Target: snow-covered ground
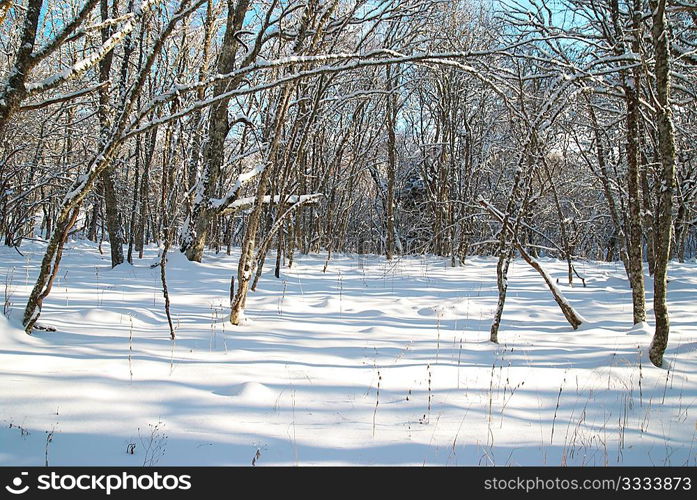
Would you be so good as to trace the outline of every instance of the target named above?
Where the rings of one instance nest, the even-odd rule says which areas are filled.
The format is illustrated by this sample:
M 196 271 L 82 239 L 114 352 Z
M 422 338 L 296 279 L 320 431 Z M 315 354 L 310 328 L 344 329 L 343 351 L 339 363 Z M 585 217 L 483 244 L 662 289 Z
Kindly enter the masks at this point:
M 322 274 L 325 256 L 297 256 L 294 265 L 275 280 L 271 259 L 256 292 L 249 295 L 246 326 L 232 327 L 227 321 L 230 276 L 236 271 L 236 256 L 207 254 L 203 264 L 190 263 L 173 251 L 167 269 L 177 338 L 170 342 L 157 269 L 150 268 L 157 251 L 151 247 L 143 261 L 110 269 L 107 245 L 102 256 L 91 242 L 69 242 L 53 291 L 45 302 L 41 322 L 58 330 L 26 336 L 18 325 L 42 255 L 42 247 L 35 243 L 22 247 L 23 256 L 6 247 L 0 247 L 0 281 L 4 302 L 10 302 L 9 321 L 0 315 L 0 465 L 307 465 L 697 465 L 697 264 L 671 264 L 669 292 L 672 327 L 666 369 L 655 369 L 647 359 L 650 328 L 631 329 L 631 297 L 621 263 L 577 263 L 588 287 L 564 285 L 564 263 L 541 259 L 547 270 L 560 281 L 560 289 L 589 323 L 573 332 L 537 273 L 520 260 L 513 263 L 499 346 L 488 342 L 488 332 L 496 300 L 495 260 L 472 257 L 464 267 L 450 268 L 445 259 L 409 257 L 389 262 L 374 256 L 336 256 Z M 649 308 L 652 282 L 647 278 Z

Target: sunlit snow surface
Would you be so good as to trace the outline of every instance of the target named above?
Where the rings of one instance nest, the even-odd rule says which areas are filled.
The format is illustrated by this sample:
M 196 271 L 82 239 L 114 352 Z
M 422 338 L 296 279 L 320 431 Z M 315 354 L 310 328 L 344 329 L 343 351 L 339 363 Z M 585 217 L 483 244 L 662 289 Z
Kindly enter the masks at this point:
M 379 256 L 335 255 L 322 274 L 326 255 L 297 255 L 291 269 L 283 268 L 280 280 L 272 276 L 275 257 L 271 254 L 257 291 L 249 294 L 245 326 L 233 327 L 227 322 L 229 285 L 239 255 L 207 254 L 202 264 L 190 263 L 173 251 L 167 268 L 177 342 L 170 342 L 157 268 L 151 269 L 157 250 L 149 247 L 144 260 L 110 269 L 107 243 L 101 256 L 93 243 L 69 242 L 52 292 L 44 304 L 40 322 L 58 329 L 27 336 L 18 326 L 41 259 L 43 247 L 35 242 L 22 247 L 23 255 L 0 246 L 0 292 L 10 308 L 10 320 L 0 319 L 0 465 L 127 465 L 280 465 L 697 465 L 697 263 L 670 264 L 669 299 L 673 325 L 664 369 L 653 368 L 646 356 L 654 321 L 631 328 L 631 295 L 620 263 L 577 262 L 588 286 L 565 284 L 565 263 L 540 259 L 571 303 L 590 323 L 573 332 L 538 274 L 520 260 L 512 265 L 507 303 L 497 346 L 487 341 L 496 298 L 495 260 L 471 257 L 463 267 L 450 268 L 448 258 L 407 257 L 388 262 Z M 647 278 L 649 309 L 652 282 Z

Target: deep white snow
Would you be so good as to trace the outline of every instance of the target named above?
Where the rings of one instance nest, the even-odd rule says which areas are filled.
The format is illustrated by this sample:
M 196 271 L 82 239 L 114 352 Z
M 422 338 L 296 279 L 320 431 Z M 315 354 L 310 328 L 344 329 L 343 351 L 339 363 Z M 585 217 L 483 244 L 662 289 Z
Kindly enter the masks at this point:
M 496 299 L 495 259 L 472 257 L 464 267 L 449 268 L 447 258 L 407 257 L 388 262 L 377 256 L 334 256 L 323 274 L 325 255 L 297 255 L 294 265 L 275 280 L 271 255 L 257 292 L 249 294 L 245 326 L 233 327 L 227 321 L 230 276 L 236 272 L 237 256 L 206 254 L 203 264 L 189 263 L 177 252 L 170 253 L 167 273 L 177 340 L 170 342 L 157 268 L 150 269 L 158 250 L 150 247 L 144 260 L 110 269 L 107 243 L 101 256 L 93 243 L 69 241 L 53 291 L 45 303 L 40 321 L 58 330 L 27 336 L 19 326 L 24 305 L 35 278 L 44 247 L 36 242 L 22 246 L 23 257 L 8 247 L 0 247 L 0 282 L 10 321 L 0 316 L 0 465 L 252 465 L 371 465 L 697 465 L 697 263 L 671 263 L 669 291 L 672 328 L 665 369 L 654 368 L 647 359 L 653 324 L 631 326 L 631 295 L 620 263 L 579 262 L 588 287 L 565 285 L 565 263 L 540 259 L 569 301 L 589 322 L 576 332 L 569 327 L 539 275 L 520 260 L 512 265 L 499 345 L 487 342 Z

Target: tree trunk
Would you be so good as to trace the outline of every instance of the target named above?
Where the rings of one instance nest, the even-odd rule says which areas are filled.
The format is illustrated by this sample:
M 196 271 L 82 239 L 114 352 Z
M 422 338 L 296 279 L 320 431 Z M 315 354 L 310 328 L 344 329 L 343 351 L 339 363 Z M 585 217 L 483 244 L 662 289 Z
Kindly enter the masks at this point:
M 679 196 L 679 207 L 678 207 L 674 230 L 676 232 L 675 243 L 677 248 L 673 250 L 674 258 L 678 259 L 680 263 L 685 263 L 686 241 L 686 237 L 689 227 L 689 222 L 687 219 L 687 208 L 685 200 Z
M 283 89 L 278 105 L 274 122 L 272 141 L 267 154 L 267 164 L 260 176 L 258 183 L 253 210 L 248 219 L 242 244 L 240 259 L 238 265 L 238 285 L 231 309 L 230 322 L 234 325 L 239 325 L 243 320 L 249 286 L 256 263 L 254 254 L 256 239 L 261 219 L 264 203 L 263 199 L 266 194 L 270 175 L 273 168 L 272 162 L 276 159 L 276 155 L 281 138 L 284 119 L 288 108 L 290 96 L 292 92 L 292 84 Z
M 610 241 L 608 255 L 608 261 L 614 260 L 614 249 L 617 244 L 618 240 L 621 242 L 618 254 L 628 274 L 628 257 L 626 251 L 627 238 L 623 221 L 621 217 L 611 188 L 605 150 L 602 139 L 603 137 L 591 100 L 586 95 L 586 99 L 593 129 L 596 147 L 596 154 L 599 170 L 599 177 L 603 187 L 603 191 L 615 230 L 613 235 Z
M 670 327 L 670 322 L 667 304 L 667 273 L 671 243 L 673 197 L 675 189 L 675 146 L 674 129 L 670 104 L 671 90 L 669 40 L 669 28 L 665 10 L 666 0 L 651 1 L 653 9 L 653 24 L 652 33 L 655 50 L 655 69 L 658 105 L 657 114 L 657 127 L 661 169 L 658 205 L 658 221 L 655 233 L 656 241 L 654 287 L 654 300 L 655 332 L 650 348 L 649 355 L 653 364 L 658 367 L 662 366 L 664 353 L 667 346 Z
M 387 149 L 387 184 L 385 205 L 386 211 L 386 257 L 388 261 L 393 258 L 395 246 L 395 217 L 394 213 L 395 205 L 395 197 L 394 193 L 395 187 L 396 165 L 396 116 L 397 112 L 396 107 L 396 99 L 393 93 L 395 91 L 392 78 L 391 66 L 386 66 L 386 89 L 387 93 L 386 100 Z
M 522 153 L 515 174 L 505 213 L 501 217 L 502 227 L 499 236 L 497 271 L 497 286 L 498 292 L 497 305 L 490 330 L 490 341 L 498 344 L 498 335 L 507 293 L 509 265 L 514 255 L 514 243 L 517 238 L 520 222 L 525 211 L 529 197 L 529 191 L 530 183 L 528 178 L 534 165 L 532 150 L 536 147 L 536 138 L 534 130 Z M 517 217 L 515 211 L 520 201 L 520 196 L 521 189 L 525 191 L 521 205 L 517 212 Z M 527 163 L 527 176 L 523 173 Z M 511 228 L 510 225 L 514 217 L 515 222 Z
M 218 212 L 210 206 L 210 199 L 214 196 L 223 163 L 225 151 L 225 140 L 231 128 L 228 118 L 228 107 L 230 99 L 226 98 L 211 106 L 207 141 L 204 147 L 204 166 L 197 186 L 195 202 L 185 231 L 181 249 L 185 254 L 188 260 L 198 262 L 202 259 L 211 220 Z M 237 35 L 241 29 L 251 0 L 240 0 L 233 6 L 232 0 L 228 0 L 228 13 L 225 33 L 216 69 L 219 74 L 229 73 L 234 69 L 235 57 L 239 43 Z M 214 96 L 220 95 L 240 84 L 241 79 L 219 83 L 215 85 Z
M 584 320 L 574 309 L 566 299 L 548 274 L 537 261 L 528 254 L 520 243 L 516 241 L 516 247 L 524 260 L 541 275 L 565 317 L 574 330 L 583 324 Z
M 514 246 L 519 252 L 525 261 L 538 272 L 545 282 L 565 317 L 574 330 L 584 323 L 585 319 L 577 313 L 555 284 L 552 279 L 537 260 L 530 256 L 518 239 L 514 238 L 512 241 Z M 499 222 L 503 222 L 504 216 L 485 200 L 480 200 L 480 204 Z M 500 285 L 507 288 L 507 281 Z M 500 323 L 500 315 L 498 319 Z
M 52 262 L 57 266 L 61 255 L 62 243 L 67 236 L 69 230 L 85 197 L 92 191 L 97 180 L 101 175 L 112 163 L 122 143 L 122 135 L 127 125 L 128 118 L 151 70 L 164 45 L 164 41 L 172 32 L 175 27 L 183 18 L 182 16 L 173 16 L 158 36 L 145 65 L 139 73 L 135 82 L 131 87 L 128 96 L 121 104 L 121 112 L 118 116 L 118 120 L 111 128 L 112 133 L 110 138 L 103 146 L 100 151 L 89 163 L 86 174 L 76 178 L 62 202 L 56 221 L 54 232 L 50 240 L 43 258 L 39 274 L 26 306 L 23 321 L 27 333 L 31 332 L 32 327 L 39 317 L 41 302 L 50 290 L 52 281 L 49 281 L 48 273 Z M 180 8 L 184 7 L 189 1 L 183 0 Z
M 58 220 L 52 236 L 50 240 L 39 271 L 39 277 L 36 284 L 31 293 L 23 318 L 23 323 L 27 335 L 31 333 L 39 317 L 43 304 L 43 300 L 49 295 L 59 268 L 60 262 L 62 258 L 63 248 L 68 236 L 70 228 L 75 224 L 79 210 L 79 205 L 71 211 L 64 210 Z
M 642 201 L 640 186 L 640 158 L 639 125 L 641 117 L 639 97 L 641 72 L 639 66 L 630 73 L 626 70 L 621 71 L 622 83 L 626 105 L 626 139 L 627 171 L 626 178 L 628 198 L 628 226 L 627 231 L 628 277 L 632 291 L 633 319 L 634 324 L 645 322 L 646 318 L 645 289 L 643 266 Z M 625 33 L 621 26 L 619 6 L 617 0 L 611 0 L 612 18 L 614 26 L 616 41 L 616 52 L 620 55 L 624 55 L 626 51 L 624 43 Z M 632 38 L 632 51 L 636 50 L 640 33 L 636 33 Z M 637 0 L 634 0 L 633 10 L 638 10 L 637 15 L 641 15 L 637 8 Z
M 114 179 L 114 167 L 111 165 L 101 173 L 101 183 L 103 188 L 106 226 L 109 237 L 111 256 L 111 265 L 114 267 L 124 262 L 123 244 L 124 240 L 120 226 L 117 197 Z M 98 114 L 100 123 L 100 143 L 103 148 L 110 134 L 111 116 L 110 89 L 105 85 L 99 88 L 99 110 Z M 109 83 L 113 56 L 113 52 L 109 52 L 99 63 L 99 75 L 100 83 Z M 109 19 L 108 0 L 100 0 L 100 10 L 102 21 Z M 112 35 L 113 28 L 109 26 L 101 29 L 102 44 Z M 114 17 L 116 17 L 117 4 L 113 3 Z
M 128 237 L 127 261 L 131 264 L 133 264 L 133 253 L 135 238 L 135 231 L 141 207 L 139 195 L 140 181 L 140 172 L 141 154 L 142 140 L 140 136 L 136 138 L 134 166 L 134 178 L 133 193 L 129 226 Z
M 146 226 L 148 222 L 149 212 L 149 208 L 148 201 L 150 189 L 150 170 L 156 142 L 157 140 L 157 128 L 154 128 L 146 137 L 146 151 L 144 160 L 143 171 L 139 188 L 140 209 L 137 221 L 135 235 L 135 248 L 138 253 L 138 258 L 142 260 L 144 252 L 144 247 L 148 242 L 146 236 Z
M 654 208 L 652 205 L 652 195 L 649 184 L 648 173 L 648 160 L 644 159 L 640 175 L 641 179 L 642 201 L 642 211 L 643 215 L 642 222 L 646 236 L 647 259 L 649 275 L 653 275 L 655 271 L 655 244 L 654 229 L 655 221 Z
M 104 194 L 105 217 L 107 232 L 109 236 L 111 259 L 111 265 L 114 267 L 124 262 L 124 257 L 123 246 L 124 240 L 120 225 L 120 220 L 118 210 L 118 200 L 113 179 L 113 166 L 111 166 L 102 173 L 101 177 Z
M 542 163 L 550 183 L 550 187 L 553 197 L 558 218 L 564 256 L 567 262 L 568 276 L 567 276 L 569 285 L 573 284 L 572 246 L 567 231 L 565 219 L 561 204 L 551 171 L 547 162 L 543 156 Z
M 95 196 L 91 214 L 89 228 L 87 237 L 90 241 L 97 242 L 98 240 L 97 234 L 98 228 L 98 222 L 99 218 L 100 208 L 101 201 L 99 197 Z

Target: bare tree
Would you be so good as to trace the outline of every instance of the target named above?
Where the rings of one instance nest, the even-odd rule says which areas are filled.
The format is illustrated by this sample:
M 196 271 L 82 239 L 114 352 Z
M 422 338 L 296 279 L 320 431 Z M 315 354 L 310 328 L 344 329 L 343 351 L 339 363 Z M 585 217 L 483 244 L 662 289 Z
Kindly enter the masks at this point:
M 670 28 L 666 10 L 666 0 L 651 1 L 653 13 L 652 37 L 655 50 L 655 66 L 658 143 L 661 170 L 658 203 L 659 209 L 656 230 L 656 263 L 654 279 L 654 299 L 655 331 L 649 353 L 652 363 L 659 368 L 663 363 L 663 355 L 667 346 L 670 327 L 670 322 L 667 301 L 667 274 L 671 248 L 673 199 L 675 192 L 675 147 L 674 128 L 670 101 L 671 95 L 671 85 Z

